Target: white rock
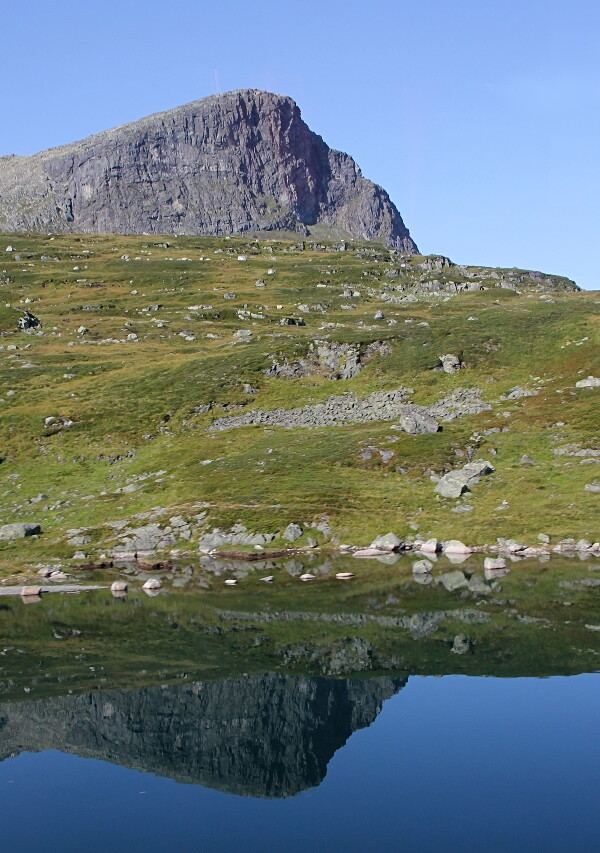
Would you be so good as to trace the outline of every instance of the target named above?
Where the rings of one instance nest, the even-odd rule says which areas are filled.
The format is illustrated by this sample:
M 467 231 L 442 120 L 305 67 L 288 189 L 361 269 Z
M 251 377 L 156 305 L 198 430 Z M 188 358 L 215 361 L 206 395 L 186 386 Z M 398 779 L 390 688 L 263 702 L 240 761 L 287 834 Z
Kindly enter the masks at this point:
M 150 578 L 144 583 L 142 588 L 145 590 L 157 590 L 161 588 L 161 583 L 158 579 Z
M 600 387 L 600 378 L 589 376 L 585 379 L 579 380 L 576 384 L 575 388 L 591 388 Z
M 441 543 L 439 543 L 437 539 L 433 538 L 425 542 L 419 543 L 417 547 L 419 551 L 427 553 L 436 553 L 442 548 Z
M 458 540 L 448 540 L 443 543 L 442 549 L 445 554 L 468 554 L 472 553 L 472 549 L 463 543 Z

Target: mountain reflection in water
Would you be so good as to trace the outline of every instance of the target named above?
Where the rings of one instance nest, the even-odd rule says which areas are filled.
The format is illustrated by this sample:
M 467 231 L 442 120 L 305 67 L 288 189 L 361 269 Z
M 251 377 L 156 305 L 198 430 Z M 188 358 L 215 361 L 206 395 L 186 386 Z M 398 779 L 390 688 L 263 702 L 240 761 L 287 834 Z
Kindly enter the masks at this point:
M 51 749 L 116 763 L 122 766 L 247 796 L 276 798 L 290 796 L 320 784 L 326 773 L 329 760 L 355 730 L 372 725 L 385 700 L 404 687 L 406 680 L 387 677 L 364 680 L 337 680 L 268 674 L 192 684 L 71 696 L 0 705 L 0 755 L 3 759 L 24 751 L 36 752 Z

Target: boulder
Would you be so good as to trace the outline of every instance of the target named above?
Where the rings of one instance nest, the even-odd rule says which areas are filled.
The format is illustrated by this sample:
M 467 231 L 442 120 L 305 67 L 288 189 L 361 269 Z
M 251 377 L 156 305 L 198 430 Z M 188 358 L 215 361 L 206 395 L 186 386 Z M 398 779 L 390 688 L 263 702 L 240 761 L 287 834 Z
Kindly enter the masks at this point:
M 458 372 L 463 366 L 459 358 L 452 354 L 448 354 L 439 356 L 440 366 L 443 371 L 448 374 L 452 374 Z
M 447 540 L 442 544 L 442 549 L 445 554 L 457 554 L 461 555 L 464 554 L 466 555 L 472 553 L 472 549 L 468 546 L 458 540 Z
M 489 461 L 479 459 L 466 464 L 460 469 L 448 473 L 439 480 L 434 491 L 443 497 L 458 498 L 465 491 L 469 489 L 478 482 L 481 476 L 492 473 L 495 470 Z
M 0 526 L 0 540 L 8 540 L 21 539 L 29 536 L 41 534 L 41 528 L 39 524 L 31 523 L 21 523 L 17 522 Z
M 299 539 L 303 534 L 303 530 L 299 525 L 294 523 L 290 523 L 286 528 L 282 535 L 282 538 L 290 542 L 293 542 Z
M 600 379 L 592 376 L 588 376 L 587 378 L 580 380 L 576 383 L 576 388 L 593 388 L 600 387 Z
M 24 586 L 21 590 L 21 597 L 36 596 L 40 596 L 42 591 L 42 587 L 38 586 Z
M 371 549 L 377 549 L 381 551 L 388 551 L 388 552 L 400 550 L 403 544 L 402 540 L 394 533 L 392 532 L 376 537 L 371 544 Z
M 144 583 L 142 588 L 145 590 L 157 590 L 161 588 L 161 581 L 155 578 L 150 578 Z
M 427 553 L 436 553 L 442 550 L 442 546 L 437 539 L 433 538 L 421 543 L 418 543 L 417 548 L 419 551 Z
M 430 434 L 437 433 L 439 429 L 439 425 L 436 419 L 425 410 L 420 410 L 415 407 L 402 413 L 399 419 L 399 425 L 402 430 L 409 434 L 415 435 L 420 434 Z
M 110 585 L 111 592 L 115 593 L 122 593 L 127 592 L 128 586 L 127 582 L 123 581 L 115 581 Z

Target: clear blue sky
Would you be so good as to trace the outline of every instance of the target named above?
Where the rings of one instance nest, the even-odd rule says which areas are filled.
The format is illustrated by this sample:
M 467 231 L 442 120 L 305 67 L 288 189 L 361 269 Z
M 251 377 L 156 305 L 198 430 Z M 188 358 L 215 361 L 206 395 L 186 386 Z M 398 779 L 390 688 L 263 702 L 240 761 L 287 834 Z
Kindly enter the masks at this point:
M 583 287 L 599 289 L 600 2 L 593 0 L 410 0 L 346 0 L 308 0 L 295 4 L 261 0 L 207 4 L 201 0 L 159 3 L 154 0 L 104 0 L 100 3 L 66 0 L 7 3 L 2 14 L 0 154 L 28 154 L 218 92 L 239 88 L 260 88 L 290 95 L 297 101 L 307 122 L 329 145 L 354 155 L 364 174 L 387 189 L 423 252 L 442 252 L 458 262 L 534 268 L 570 276 Z

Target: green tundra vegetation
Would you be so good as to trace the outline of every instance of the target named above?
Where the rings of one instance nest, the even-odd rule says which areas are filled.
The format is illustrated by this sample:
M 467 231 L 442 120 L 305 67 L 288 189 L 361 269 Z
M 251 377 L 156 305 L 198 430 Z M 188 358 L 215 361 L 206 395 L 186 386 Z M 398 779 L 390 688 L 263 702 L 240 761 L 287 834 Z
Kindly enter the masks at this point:
M 379 533 L 457 539 L 473 544 L 494 543 L 498 536 L 536 544 L 539 537 L 598 540 L 598 387 L 576 387 L 577 381 L 600 374 L 598 292 L 578 292 L 567 279 L 515 270 L 455 266 L 442 258 L 400 255 L 373 244 L 317 245 L 262 234 L 255 238 L 37 235 L 23 234 L 0 237 L 0 523 L 40 523 L 42 535 L 0 542 L 0 574 L 6 578 L 42 560 L 73 558 L 68 531 L 86 530 L 86 560 L 109 552 L 123 526 L 157 511 L 195 523 L 191 535 L 174 541 L 181 554 L 198 554 L 198 538 L 209 530 L 243 524 L 248 530 L 279 534 L 293 521 L 306 532 L 297 545 L 367 544 Z M 438 433 L 410 434 L 397 428 L 397 418 L 292 429 L 262 423 L 229 429 L 210 429 L 214 421 L 254 411 L 307 407 L 350 392 L 361 400 L 376 391 L 392 391 L 409 387 L 408 401 L 427 407 L 458 389 L 477 389 L 486 408 L 440 424 Z M 293 367 L 315 349 L 315 340 L 341 345 L 363 354 L 372 343 L 379 349 L 346 379 L 319 361 L 295 373 Z M 435 480 L 472 459 L 487 459 L 495 469 L 456 500 L 435 494 Z M 464 367 L 451 374 L 440 368 L 440 355 L 454 354 Z M 22 331 L 17 322 L 28 310 L 42 326 Z M 310 529 L 306 526 L 326 521 L 332 534 Z M 287 375 L 272 369 L 274 363 L 292 367 Z

